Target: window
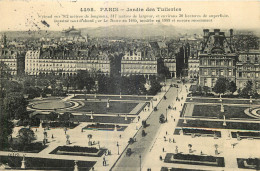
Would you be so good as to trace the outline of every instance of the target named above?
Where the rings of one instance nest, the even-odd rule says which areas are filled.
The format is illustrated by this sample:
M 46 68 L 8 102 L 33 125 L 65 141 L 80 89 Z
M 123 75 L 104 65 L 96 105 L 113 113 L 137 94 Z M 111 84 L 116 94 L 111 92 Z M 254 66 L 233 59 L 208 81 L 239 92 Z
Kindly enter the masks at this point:
M 205 69 L 204 71 L 204 75 L 207 75 L 207 70 Z
M 250 78 L 250 72 L 247 73 L 247 78 Z
M 224 75 L 224 71 L 222 70 L 220 70 L 220 75 L 223 76 Z
M 232 70 L 229 70 L 228 73 L 229 76 L 232 76 Z
M 256 78 L 258 78 L 259 77 L 259 73 L 256 73 Z
M 216 71 L 214 70 L 212 70 L 212 76 L 215 76 L 216 75 Z

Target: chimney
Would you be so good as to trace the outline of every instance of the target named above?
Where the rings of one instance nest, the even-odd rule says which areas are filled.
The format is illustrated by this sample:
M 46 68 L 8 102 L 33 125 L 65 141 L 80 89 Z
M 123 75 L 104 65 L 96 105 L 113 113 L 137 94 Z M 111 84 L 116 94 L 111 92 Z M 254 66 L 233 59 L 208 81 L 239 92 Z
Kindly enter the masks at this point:
M 233 29 L 230 29 L 230 43 L 232 46 L 233 33 Z
M 214 29 L 214 31 L 215 35 L 219 35 L 220 31 L 220 29 Z
M 204 41 L 205 43 L 209 35 L 209 29 L 203 29 L 204 35 Z

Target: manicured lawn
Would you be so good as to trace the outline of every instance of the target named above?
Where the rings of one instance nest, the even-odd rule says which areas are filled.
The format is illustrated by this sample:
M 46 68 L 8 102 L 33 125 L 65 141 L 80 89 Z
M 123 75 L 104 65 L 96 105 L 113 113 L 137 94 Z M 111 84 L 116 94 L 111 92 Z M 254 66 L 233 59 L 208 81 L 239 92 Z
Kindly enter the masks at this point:
M 132 111 L 138 104 L 139 103 L 133 103 L 115 102 L 110 102 L 110 105 L 108 109 L 107 107 L 107 103 L 105 102 L 95 102 L 85 101 L 85 106 L 82 107 L 75 110 L 75 112 L 90 112 L 92 111 L 97 114 L 115 113 L 128 113 Z
M 115 123 L 128 124 L 136 117 L 131 117 L 127 116 L 127 120 L 125 120 L 125 117 L 106 116 L 100 116 L 94 115 L 94 116 L 93 120 L 89 119 L 91 118 L 91 116 L 85 115 L 86 116 L 82 115 L 74 115 L 74 118 L 71 118 L 70 121 L 75 122 L 86 122 L 103 123 Z M 37 114 L 36 116 L 42 119 L 43 121 L 46 117 L 46 115 L 42 114 Z
M 105 149 L 98 149 L 94 147 L 88 147 L 72 146 L 59 146 L 50 153 L 51 154 L 69 155 L 82 156 L 88 156 L 95 157 L 99 157 L 103 155 L 105 151 Z
M 206 171 L 204 170 L 190 169 L 178 168 L 173 168 L 163 167 L 162 166 L 161 171 Z
M 31 108 L 41 110 L 49 110 L 60 109 L 67 108 L 73 106 L 73 104 L 71 103 L 62 101 L 58 99 L 54 100 L 47 100 L 39 101 L 33 104 L 34 105 L 29 105 Z
M 146 100 L 146 97 L 134 96 L 122 96 L 122 98 L 120 98 L 120 95 L 116 96 L 111 96 L 101 95 L 97 95 L 96 99 L 107 99 L 109 98 L 111 100 L 133 100 L 144 101 L 148 101 L 153 98 L 148 96 Z M 85 99 L 87 96 L 87 99 L 95 99 L 94 95 L 86 95 L 88 96 L 82 95 L 77 95 L 71 99 Z
M 221 101 L 219 101 L 219 98 L 211 99 L 196 97 L 195 99 L 194 96 L 192 102 L 189 97 L 188 99 L 187 97 L 186 101 L 189 102 L 205 103 L 219 103 L 220 105 Z M 249 101 L 249 99 L 237 100 L 234 98 L 235 99 L 230 98 L 228 99 L 222 99 L 223 104 L 227 103 L 230 104 L 247 104 L 251 103 Z M 258 99 L 257 101 L 253 99 L 252 100 L 252 104 L 260 104 L 260 102 Z
M 91 130 L 107 131 L 114 131 L 115 129 L 115 125 L 113 124 L 90 124 L 92 125 L 88 125 L 82 129 Z M 117 129 L 115 130 L 119 131 L 123 131 L 128 127 L 126 126 L 122 126 L 116 125 Z
M 254 119 L 244 113 L 244 110 L 248 108 L 249 107 L 231 106 L 225 106 L 224 104 L 224 108 L 225 112 L 224 113 L 220 112 L 220 105 L 212 106 L 214 105 L 194 105 L 193 113 L 192 116 L 196 116 L 211 117 L 223 118 L 223 113 L 224 115 L 225 113 L 226 119 L 231 118 L 249 118 Z
M 74 170 L 74 160 L 65 160 L 55 159 L 37 158 L 25 157 L 26 165 L 26 169 L 31 170 L 62 170 L 69 171 Z M 5 164 L 8 163 L 12 170 L 16 169 L 21 170 L 21 162 L 23 158 L 22 156 L 18 157 L 0 156 L 0 162 Z M 77 163 L 79 170 L 80 171 L 90 170 L 95 164 L 97 162 L 83 161 L 78 161 Z
M 10 148 L 4 149 L 1 150 L 6 151 L 10 151 L 14 152 L 18 153 L 16 152 L 34 153 L 38 153 L 47 147 L 48 147 L 47 145 L 43 145 L 42 142 L 38 142 L 32 143 L 31 144 L 27 146 L 21 145 L 16 141 L 18 141 L 17 138 L 13 138 L 12 144 L 10 144 Z
M 221 138 L 221 132 L 219 131 L 208 130 L 204 129 L 191 128 L 187 128 L 179 129 L 181 128 L 176 128 L 174 134 L 176 135 L 180 135 L 180 131 L 183 130 L 183 134 L 186 135 L 196 134 L 197 136 L 201 135 L 199 136 L 203 136 L 204 133 L 204 135 L 208 134 L 206 135 L 211 135 L 213 138 L 215 134 L 216 138 L 217 137 Z
M 183 154 L 179 153 L 177 154 L 167 153 L 165 158 L 164 161 L 166 163 L 178 163 L 187 164 L 200 165 L 215 166 L 219 167 L 223 167 L 225 166 L 224 159 L 223 157 L 205 156 L 189 154 Z
M 259 130 L 260 132 L 260 123 L 250 123 L 232 122 L 226 122 L 226 126 L 223 126 L 223 122 L 215 121 L 207 121 L 191 120 L 187 120 L 187 123 L 185 124 L 183 123 L 183 119 L 180 119 L 177 125 L 179 127 L 188 127 L 205 128 L 214 128 L 229 129 L 233 129 L 250 130 Z
M 237 158 L 238 168 L 239 168 L 249 169 L 256 170 L 260 169 L 260 165 L 259 162 L 260 164 L 260 159 L 258 158 L 250 158 L 252 159 L 248 158 Z

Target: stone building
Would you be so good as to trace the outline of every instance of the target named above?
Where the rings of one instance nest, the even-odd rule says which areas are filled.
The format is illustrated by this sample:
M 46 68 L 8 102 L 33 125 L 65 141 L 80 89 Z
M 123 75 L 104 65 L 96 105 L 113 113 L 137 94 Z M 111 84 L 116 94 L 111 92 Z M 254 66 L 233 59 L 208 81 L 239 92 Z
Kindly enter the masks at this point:
M 236 75 L 236 84 L 238 89 L 242 89 L 245 85 L 247 81 L 252 81 L 255 86 L 256 90 L 260 88 L 259 82 L 260 84 L 260 50 L 248 50 L 250 51 L 239 52 L 238 61 L 236 65 L 237 70 Z
M 199 70 L 199 84 L 202 86 L 207 86 L 211 88 L 214 87 L 214 86 L 216 82 L 219 77 L 223 77 L 227 78 L 231 81 L 235 82 L 236 76 L 236 67 L 237 55 L 234 51 L 233 47 L 232 46 L 233 30 L 231 28 L 230 32 L 230 36 L 226 37 L 224 32 L 221 32 L 220 29 L 216 29 L 212 32 L 209 31 L 209 29 L 204 29 L 204 37 L 202 45 L 202 49 L 199 54 L 199 63 L 200 61 Z
M 149 78 L 150 75 L 157 75 L 157 60 L 155 56 L 151 50 L 145 49 L 138 49 L 136 50 L 132 50 L 126 51 L 124 56 L 122 57 L 121 64 L 121 75 L 123 76 L 138 75 L 142 75 L 146 77 L 147 78 Z

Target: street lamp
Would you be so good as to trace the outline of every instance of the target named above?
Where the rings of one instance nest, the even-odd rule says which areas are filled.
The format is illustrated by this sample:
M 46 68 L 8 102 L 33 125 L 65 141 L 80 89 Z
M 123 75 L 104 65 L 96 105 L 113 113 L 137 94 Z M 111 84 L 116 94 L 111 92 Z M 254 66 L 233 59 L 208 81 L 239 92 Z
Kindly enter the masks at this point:
M 117 141 L 118 154 L 119 156 L 119 145 Z
M 140 163 L 140 171 L 142 170 L 141 167 L 141 155 L 139 155 Z
M 166 123 L 167 121 L 167 111 L 168 109 L 166 107 Z

